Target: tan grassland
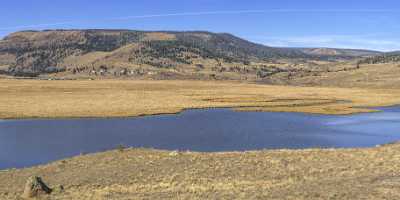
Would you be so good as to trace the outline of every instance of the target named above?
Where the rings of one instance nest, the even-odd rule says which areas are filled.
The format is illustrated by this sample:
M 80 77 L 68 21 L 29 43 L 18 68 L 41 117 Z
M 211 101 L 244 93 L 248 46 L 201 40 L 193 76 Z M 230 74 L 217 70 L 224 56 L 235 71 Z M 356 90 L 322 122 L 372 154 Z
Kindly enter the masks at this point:
M 372 111 L 364 107 L 400 104 L 400 89 L 358 89 L 336 88 L 273 86 L 234 82 L 179 81 L 143 81 L 121 80 L 85 80 L 63 81 L 27 80 L 0 79 L 0 118 L 4 119 L 17 118 L 55 118 L 78 117 L 121 117 L 147 115 L 166 113 L 176 113 L 184 109 L 199 108 L 231 107 L 240 110 L 299 112 L 327 114 L 347 114 Z
M 48 165 L 19 170 L 11 170 L 0 172 L 0 199 L 17 199 L 22 192 L 27 177 L 34 175 L 42 176 L 47 184 L 56 189 L 52 194 L 41 196 L 41 199 L 59 199 L 90 200 L 94 199 L 109 200 L 160 199 L 256 199 L 330 200 L 384 199 L 393 200 L 400 199 L 400 145 L 395 144 L 371 149 L 325 150 L 315 149 L 298 151 L 286 150 L 219 153 L 170 152 L 152 150 L 136 149 L 117 150 L 108 152 L 81 156 L 52 163 Z M 60 192 L 59 185 L 63 185 L 64 190 Z

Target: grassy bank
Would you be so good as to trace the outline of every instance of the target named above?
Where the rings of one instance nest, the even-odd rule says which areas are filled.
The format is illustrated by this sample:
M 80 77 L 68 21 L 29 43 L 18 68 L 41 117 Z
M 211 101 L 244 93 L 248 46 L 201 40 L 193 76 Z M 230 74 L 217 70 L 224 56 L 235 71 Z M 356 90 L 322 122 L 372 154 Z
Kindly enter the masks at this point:
M 354 89 L 332 88 L 304 87 L 276 86 L 261 85 L 232 82 L 177 81 L 130 81 L 126 80 L 64 81 L 51 81 L 0 79 L 0 118 L 47 118 L 70 117 L 120 117 L 146 115 L 164 113 L 175 113 L 184 109 L 195 108 L 224 107 L 233 107 L 242 110 L 274 111 L 300 112 L 330 114 L 348 114 L 358 112 L 366 112 L 371 110 L 356 107 L 392 105 L 400 103 L 400 90 L 390 89 Z
M 237 153 L 198 153 L 186 152 L 180 153 L 140 149 L 127 149 L 123 151 L 116 150 L 103 153 L 82 156 L 64 160 L 43 166 L 19 170 L 13 170 L 0 172 L 0 199 L 16 199 L 22 192 L 23 186 L 28 177 L 32 175 L 42 176 L 47 183 L 53 187 L 64 185 L 64 192 L 55 192 L 43 199 L 197 199 L 294 199 L 298 200 L 315 199 L 400 199 L 400 145 L 396 144 L 369 149 L 323 150 L 316 149 L 295 151 L 289 150 L 265 151 Z

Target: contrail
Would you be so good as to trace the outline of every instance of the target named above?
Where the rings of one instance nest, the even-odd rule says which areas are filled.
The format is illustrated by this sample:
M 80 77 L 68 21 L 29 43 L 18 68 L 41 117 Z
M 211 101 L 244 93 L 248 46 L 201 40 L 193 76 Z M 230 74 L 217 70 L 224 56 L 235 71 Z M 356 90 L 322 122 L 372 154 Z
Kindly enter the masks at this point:
M 241 14 L 264 13 L 303 13 L 322 12 L 330 13 L 334 12 L 361 13 L 369 13 L 400 12 L 400 10 L 392 9 L 271 9 L 267 10 L 242 10 L 224 11 L 220 11 L 198 12 L 188 12 L 178 13 L 162 14 L 144 15 L 132 16 L 128 16 L 108 19 L 111 20 L 124 20 L 131 19 L 152 18 L 166 17 L 181 16 L 193 16 L 210 15 L 233 14 Z
M 111 21 L 118 21 L 135 19 L 158 18 L 168 17 L 187 16 L 193 16 L 216 15 L 233 15 L 246 14 L 269 13 L 396 13 L 400 12 L 400 9 L 268 9 L 264 10 L 236 10 L 216 11 L 194 12 L 169 13 L 163 14 L 136 15 L 132 16 L 125 16 L 112 18 L 94 19 L 79 20 L 59 22 L 51 23 L 37 24 L 25 25 L 10 27 L 6 27 L 0 28 L 0 31 L 7 31 L 19 29 L 36 28 L 56 26 L 63 25 L 72 25 L 77 23 L 88 22 Z

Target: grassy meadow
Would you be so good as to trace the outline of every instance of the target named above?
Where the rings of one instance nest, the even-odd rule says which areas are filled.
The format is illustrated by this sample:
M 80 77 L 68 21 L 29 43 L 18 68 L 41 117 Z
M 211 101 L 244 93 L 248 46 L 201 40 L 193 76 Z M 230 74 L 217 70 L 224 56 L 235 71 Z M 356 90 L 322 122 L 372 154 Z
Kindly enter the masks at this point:
M 177 81 L 149 81 L 143 80 L 139 81 L 125 80 L 85 80 L 63 81 L 28 80 L 0 79 L 0 119 L 27 118 L 111 117 L 122 117 L 148 115 L 164 113 L 175 113 L 185 109 L 200 108 L 230 107 L 240 110 L 267 111 L 300 112 L 326 114 L 347 114 L 373 111 L 364 107 L 400 104 L 400 90 L 394 89 L 360 89 L 305 87 L 258 85 L 256 84 L 233 82 Z

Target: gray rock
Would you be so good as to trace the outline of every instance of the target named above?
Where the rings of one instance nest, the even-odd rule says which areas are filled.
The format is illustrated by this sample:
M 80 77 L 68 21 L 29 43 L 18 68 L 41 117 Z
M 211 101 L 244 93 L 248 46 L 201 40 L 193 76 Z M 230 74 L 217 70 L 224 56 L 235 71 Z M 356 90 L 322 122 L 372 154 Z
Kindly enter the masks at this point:
M 21 197 L 26 199 L 27 198 L 33 198 L 39 196 L 43 194 L 50 194 L 52 191 L 52 189 L 47 186 L 42 180 L 40 177 L 39 177 L 33 176 L 35 177 L 30 177 L 26 183 L 24 190 L 24 191 Z

